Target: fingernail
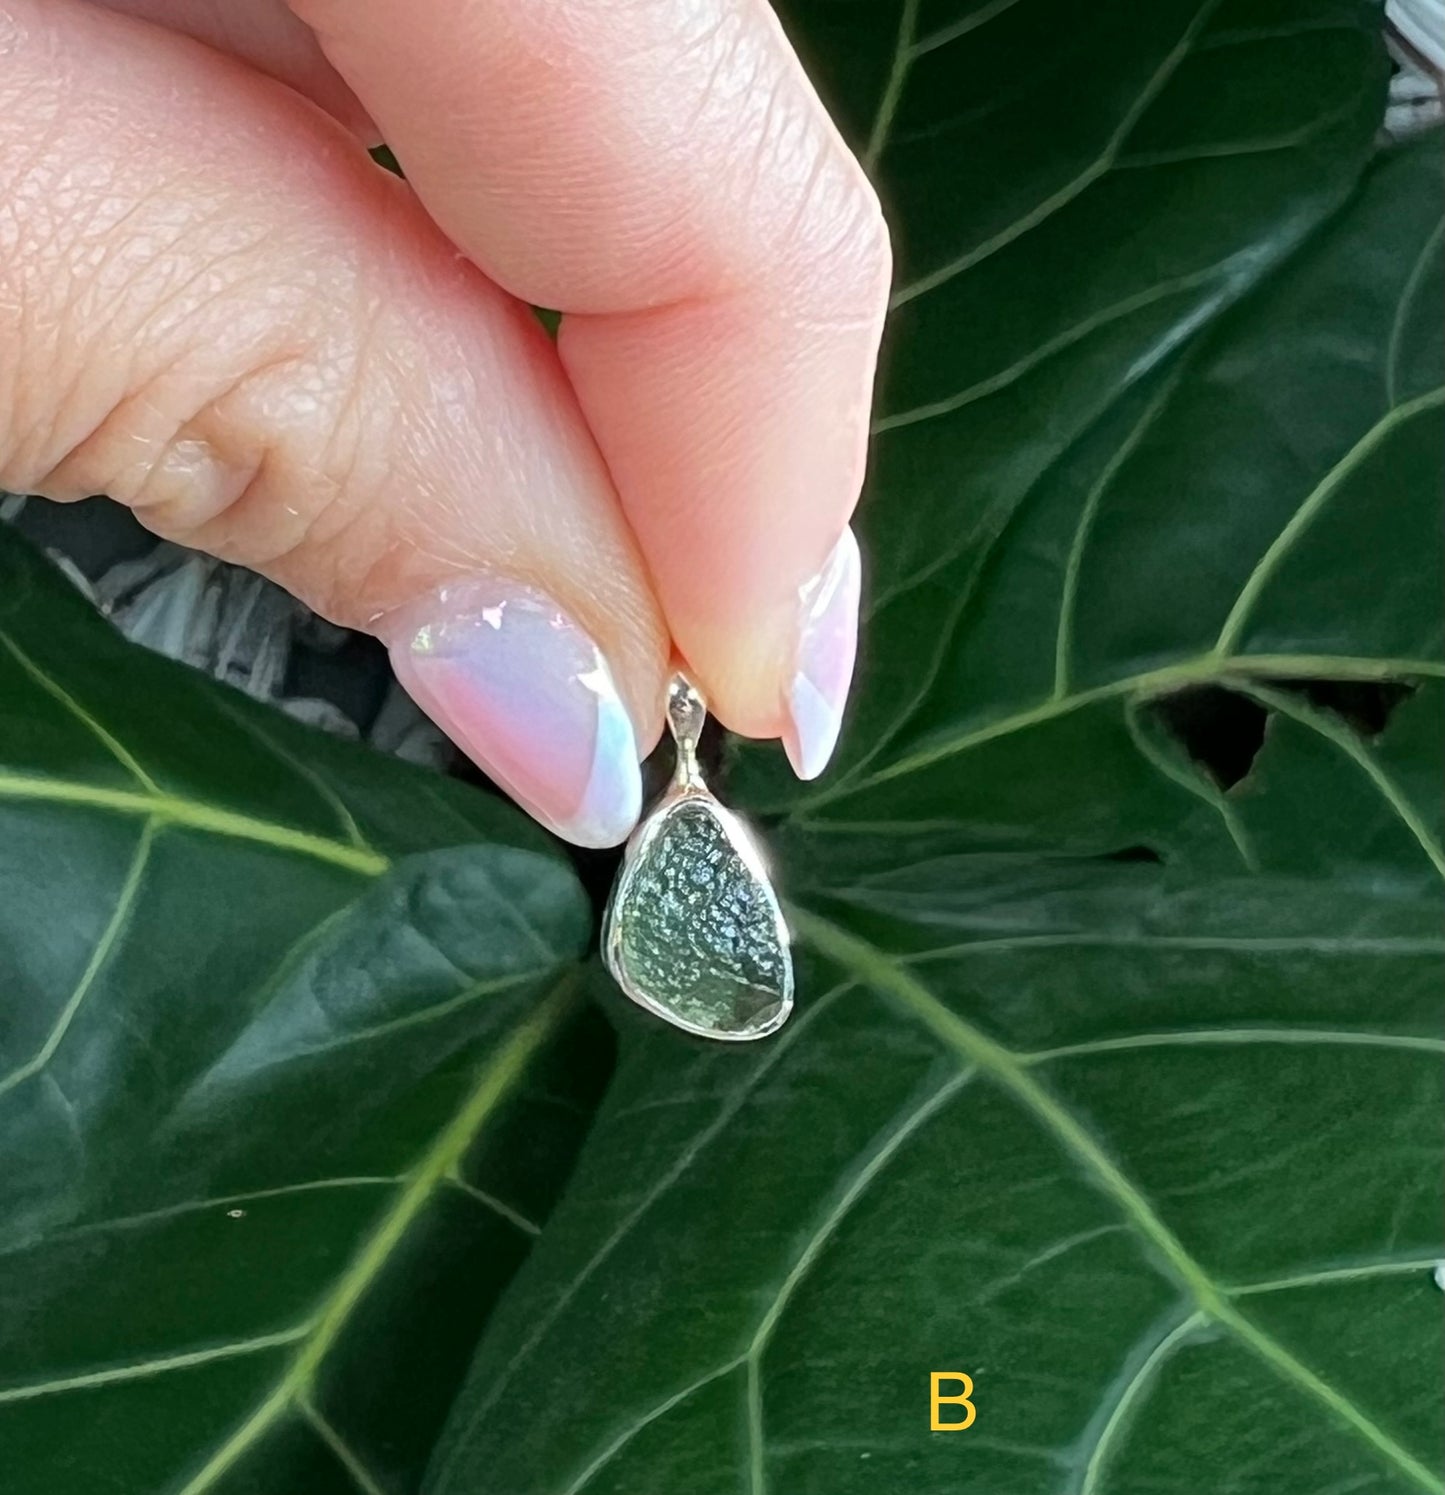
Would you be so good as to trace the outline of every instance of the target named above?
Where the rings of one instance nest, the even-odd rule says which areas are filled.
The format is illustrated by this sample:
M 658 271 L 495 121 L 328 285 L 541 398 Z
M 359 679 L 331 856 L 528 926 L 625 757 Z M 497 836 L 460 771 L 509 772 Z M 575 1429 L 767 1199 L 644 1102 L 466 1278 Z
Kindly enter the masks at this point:
M 604 656 L 591 636 L 562 608 L 543 593 L 502 578 L 478 577 L 446 586 L 387 617 L 378 628 L 389 647 L 393 667 L 404 688 L 428 714 L 481 768 L 542 824 L 576 845 L 609 847 L 625 839 L 640 816 L 641 784 L 636 736 Z
M 851 529 L 846 529 L 820 572 L 801 589 L 799 631 L 794 673 L 787 694 L 784 746 L 793 769 L 802 780 L 814 779 L 824 770 L 835 749 L 853 671 L 856 650 L 861 571 L 859 548 Z

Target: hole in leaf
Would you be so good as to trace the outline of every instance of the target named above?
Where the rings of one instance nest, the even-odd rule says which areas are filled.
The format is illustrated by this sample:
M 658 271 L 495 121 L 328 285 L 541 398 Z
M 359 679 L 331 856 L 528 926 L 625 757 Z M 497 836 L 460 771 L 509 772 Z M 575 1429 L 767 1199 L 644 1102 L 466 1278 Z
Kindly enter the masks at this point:
M 1154 848 L 1144 845 L 1134 845 L 1104 854 L 1102 859 L 1122 863 L 1139 863 L 1162 864 L 1165 858 Z
M 1361 736 L 1372 738 L 1381 735 L 1397 707 L 1415 692 L 1415 686 L 1402 681 L 1343 681 L 1324 679 L 1272 681 L 1274 688 L 1304 697 L 1313 705 L 1337 716 Z
M 1227 790 L 1246 777 L 1262 745 L 1268 713 L 1264 707 L 1249 698 L 1214 684 L 1187 687 L 1150 703 L 1162 726 L 1182 745 L 1192 761 L 1204 771 L 1221 790 Z

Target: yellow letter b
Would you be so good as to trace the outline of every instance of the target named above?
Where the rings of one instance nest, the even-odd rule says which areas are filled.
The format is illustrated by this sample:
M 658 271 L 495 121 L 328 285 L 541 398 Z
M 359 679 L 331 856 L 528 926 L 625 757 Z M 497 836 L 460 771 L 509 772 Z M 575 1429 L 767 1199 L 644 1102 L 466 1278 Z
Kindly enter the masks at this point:
M 972 1425 L 976 1415 L 976 1408 L 970 1399 L 974 1389 L 971 1377 L 965 1373 L 931 1372 L 930 1377 L 930 1431 L 961 1431 Z M 940 1412 L 944 1405 L 961 1406 L 964 1410 L 961 1419 L 949 1422 L 941 1420 Z M 955 1395 L 943 1395 L 940 1388 L 945 1381 L 958 1383 L 961 1389 Z

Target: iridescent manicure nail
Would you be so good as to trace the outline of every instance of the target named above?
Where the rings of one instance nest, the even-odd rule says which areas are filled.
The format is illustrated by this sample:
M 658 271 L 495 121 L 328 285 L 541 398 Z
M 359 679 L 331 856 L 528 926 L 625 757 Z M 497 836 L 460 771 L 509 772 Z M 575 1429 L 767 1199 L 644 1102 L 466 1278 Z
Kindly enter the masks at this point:
M 547 595 L 508 579 L 475 577 L 445 586 L 387 617 L 382 628 L 399 681 L 420 706 L 480 767 L 541 823 L 574 844 L 592 847 L 612 846 L 627 838 L 640 813 L 641 786 L 636 735 L 605 659 L 592 637 Z
M 851 529 L 846 529 L 820 572 L 801 590 L 799 631 L 795 667 L 786 700 L 787 725 L 783 739 L 788 758 L 799 778 L 815 779 L 825 768 L 835 749 L 853 671 L 856 650 L 861 574 L 859 547 Z

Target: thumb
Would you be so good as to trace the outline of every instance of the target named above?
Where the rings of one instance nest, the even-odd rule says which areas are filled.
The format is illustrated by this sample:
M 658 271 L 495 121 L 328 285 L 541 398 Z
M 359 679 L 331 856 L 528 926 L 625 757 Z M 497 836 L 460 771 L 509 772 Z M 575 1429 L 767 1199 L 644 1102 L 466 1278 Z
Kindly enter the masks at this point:
M 64 500 L 109 492 L 158 533 L 263 571 L 331 620 L 384 637 L 405 686 L 483 768 L 546 825 L 581 844 L 610 845 L 627 835 L 640 807 L 639 751 L 656 739 L 668 652 L 667 635 L 612 487 L 550 344 L 529 313 L 458 256 L 400 182 L 377 169 L 341 126 L 281 86 L 183 37 L 70 0 L 17 0 L 0 11 L 0 253 L 0 485 Z

